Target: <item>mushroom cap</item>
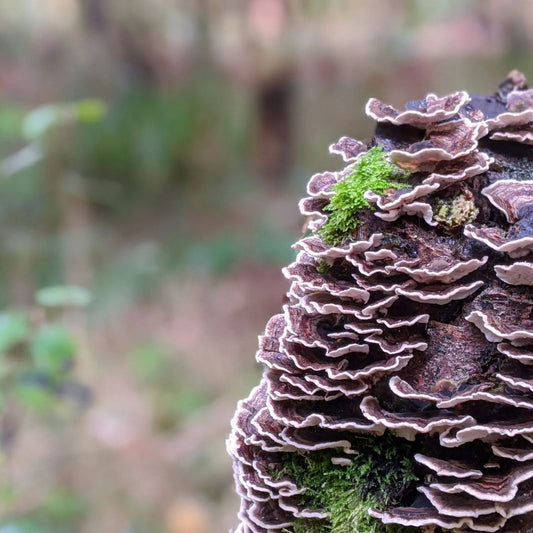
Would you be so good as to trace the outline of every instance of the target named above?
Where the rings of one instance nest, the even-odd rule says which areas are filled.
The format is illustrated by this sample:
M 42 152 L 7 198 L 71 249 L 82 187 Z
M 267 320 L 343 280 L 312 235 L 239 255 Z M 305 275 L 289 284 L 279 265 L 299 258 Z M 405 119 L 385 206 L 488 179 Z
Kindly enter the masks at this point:
M 490 202 L 504 214 L 508 222 L 512 224 L 525 217 L 533 217 L 533 180 L 524 180 L 502 179 L 483 189 L 480 193 L 488 198 Z
M 389 105 L 384 104 L 375 98 L 371 98 L 368 102 L 365 109 L 368 116 L 379 122 L 388 122 L 395 125 L 408 125 L 424 129 L 433 124 L 444 121 L 453 117 L 457 114 L 462 107 L 470 101 L 470 97 L 466 91 L 460 91 L 440 98 L 434 94 L 430 93 L 422 100 L 411 102 L 408 105 L 408 109 L 402 112 Z

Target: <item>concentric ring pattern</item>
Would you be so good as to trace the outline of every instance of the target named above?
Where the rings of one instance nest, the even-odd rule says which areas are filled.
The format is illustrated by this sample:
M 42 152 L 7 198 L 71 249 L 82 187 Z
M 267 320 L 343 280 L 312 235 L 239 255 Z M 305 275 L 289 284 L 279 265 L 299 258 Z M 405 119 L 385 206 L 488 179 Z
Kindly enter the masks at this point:
M 442 97 L 432 94 L 399 110 L 371 98 L 365 112 L 378 123 L 370 145 L 345 137 L 329 148 L 348 165 L 340 171 L 313 175 L 299 209 L 308 219 L 309 234 L 296 243 L 297 259 L 282 271 L 290 283 L 287 303 L 280 314 L 271 317 L 259 342 L 257 359 L 265 368 L 260 384 L 237 406 L 228 443 L 238 493 L 241 499 L 239 532 L 290 531 L 297 519 L 328 520 L 327 510 L 301 506 L 303 488 L 290 478 L 274 474 L 285 454 L 333 450 L 338 464 L 348 463 L 357 450 L 354 435 L 380 436 L 388 432 L 414 443 L 412 460 L 420 477 L 415 492 L 398 507 L 367 511 L 381 522 L 427 531 L 533 532 L 533 139 L 533 94 L 520 73 L 512 72 L 493 97 L 471 96 L 463 91 Z M 382 147 L 388 159 L 409 174 L 404 187 L 383 195 L 367 191 L 364 196 L 374 209 L 364 209 L 351 237 L 340 245 L 329 245 L 320 235 L 337 182 L 346 179 L 372 146 Z

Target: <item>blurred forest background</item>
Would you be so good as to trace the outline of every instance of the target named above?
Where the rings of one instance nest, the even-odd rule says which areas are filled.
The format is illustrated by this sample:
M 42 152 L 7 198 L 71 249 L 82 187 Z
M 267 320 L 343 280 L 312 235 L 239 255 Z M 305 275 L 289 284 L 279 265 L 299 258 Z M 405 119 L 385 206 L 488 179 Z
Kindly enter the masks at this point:
M 328 145 L 344 134 L 368 140 L 374 128 L 362 110 L 370 95 L 396 105 L 432 92 L 442 94 L 459 89 L 489 94 L 513 67 L 532 78 L 533 2 L 525 0 L 354 0 L 0 0 L 0 448 L 0 533 L 108 533 L 216 533 L 233 527 L 238 506 L 224 443 L 235 404 L 258 380 L 260 370 L 253 361 L 257 338 L 269 316 L 278 311 L 287 286 L 278 269 L 294 257 L 290 246 L 303 227 L 296 204 L 313 172 L 340 169 L 342 161 L 327 154 Z

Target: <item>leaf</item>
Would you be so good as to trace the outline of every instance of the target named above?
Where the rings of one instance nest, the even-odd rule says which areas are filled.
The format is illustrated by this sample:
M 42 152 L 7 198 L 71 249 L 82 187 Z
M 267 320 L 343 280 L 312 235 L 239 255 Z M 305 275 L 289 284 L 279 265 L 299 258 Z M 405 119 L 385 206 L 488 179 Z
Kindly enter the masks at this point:
M 70 306 L 77 306 L 82 307 L 88 305 L 91 300 L 91 293 L 85 288 L 78 286 L 59 285 L 44 288 L 38 291 L 36 295 L 36 300 L 38 304 L 47 307 Z
M 37 142 L 32 142 L 6 158 L 0 162 L 0 171 L 6 176 L 10 176 L 16 173 L 31 167 L 39 162 L 43 159 L 44 153 L 42 148 Z
M 40 138 L 52 127 L 58 124 L 65 116 L 65 110 L 63 105 L 59 104 L 49 104 L 38 107 L 27 114 L 22 123 L 22 132 L 25 138 L 29 140 L 34 140 Z
M 22 123 L 22 133 L 27 140 L 36 140 L 41 138 L 52 128 L 61 124 L 69 124 L 77 122 L 84 123 L 90 123 L 97 122 L 105 116 L 107 109 L 105 103 L 100 100 L 94 99 L 85 99 L 74 102 L 62 103 L 44 105 L 36 108 L 27 114 Z
M 28 332 L 29 326 L 27 317 L 23 314 L 19 313 L 4 313 L 0 315 L 0 353 L 6 352 L 20 342 L 24 340 Z
M 96 99 L 84 99 L 72 104 L 76 107 L 78 121 L 82 123 L 92 123 L 97 122 L 103 119 L 107 112 L 107 106 L 103 101 Z
M 32 341 L 31 350 L 32 356 L 36 367 L 50 375 L 55 376 L 62 374 L 68 369 L 69 364 L 76 355 L 76 345 L 72 337 L 66 329 L 58 325 L 48 325 L 41 328 L 37 333 Z

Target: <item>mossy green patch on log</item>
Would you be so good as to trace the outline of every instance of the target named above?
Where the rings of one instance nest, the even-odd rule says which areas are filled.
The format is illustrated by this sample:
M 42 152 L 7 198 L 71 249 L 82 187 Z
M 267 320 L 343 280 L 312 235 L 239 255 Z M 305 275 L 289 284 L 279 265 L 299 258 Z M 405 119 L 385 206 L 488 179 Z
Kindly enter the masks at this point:
M 351 173 L 345 178 L 337 183 L 333 189 L 335 193 L 330 202 L 324 209 L 328 214 L 327 220 L 318 231 L 325 243 L 332 245 L 341 245 L 352 235 L 354 231 L 362 222 L 357 213 L 363 209 L 375 209 L 364 197 L 365 192 L 370 191 L 382 195 L 391 189 L 398 189 L 407 188 L 409 184 L 405 184 L 406 173 L 388 160 L 386 154 L 381 147 L 373 147 L 361 156 L 358 162 L 354 165 Z
M 314 533 L 322 532 L 339 533 L 357 532 L 362 533 L 403 533 L 413 529 L 385 525 L 367 514 L 370 507 L 385 508 L 401 504 L 403 499 L 413 488 L 413 482 L 419 480 L 414 471 L 412 443 L 387 433 L 380 437 L 361 435 L 355 437 L 355 455 L 345 456 L 351 458 L 351 465 L 332 464 L 332 458 L 340 456 L 338 452 L 331 450 L 303 453 L 280 453 L 280 469 L 276 468 L 275 476 L 279 479 L 286 477 L 304 489 L 299 504 L 303 507 L 328 513 L 329 519 L 325 521 L 316 520 L 312 521 L 306 520 L 297 521 L 289 531 L 296 533 L 303 531 Z

